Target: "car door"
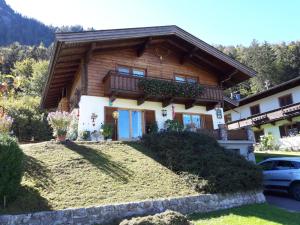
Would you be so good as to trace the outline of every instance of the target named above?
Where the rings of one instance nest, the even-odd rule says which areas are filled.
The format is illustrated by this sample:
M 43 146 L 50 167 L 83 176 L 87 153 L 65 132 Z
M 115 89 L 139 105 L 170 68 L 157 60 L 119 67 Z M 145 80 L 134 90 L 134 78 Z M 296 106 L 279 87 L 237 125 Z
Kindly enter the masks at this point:
M 259 164 L 259 166 L 263 171 L 263 185 L 266 187 L 268 187 L 272 185 L 272 173 L 274 166 L 274 161 L 268 160 L 270 161 L 266 161 Z
M 279 161 L 274 161 L 273 169 L 272 169 L 270 177 L 269 175 L 270 183 L 275 189 L 282 189 L 284 190 L 288 188 L 293 178 L 293 171 L 295 170 L 295 166 L 294 165 L 291 161 L 287 160 L 277 160 Z

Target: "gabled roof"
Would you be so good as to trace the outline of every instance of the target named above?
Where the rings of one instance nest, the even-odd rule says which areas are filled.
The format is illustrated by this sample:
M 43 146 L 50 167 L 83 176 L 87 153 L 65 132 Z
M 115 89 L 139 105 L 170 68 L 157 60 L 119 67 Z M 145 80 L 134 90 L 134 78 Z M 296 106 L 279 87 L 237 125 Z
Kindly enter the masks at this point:
M 240 106 L 265 98 L 278 93 L 295 87 L 300 85 L 300 76 L 285 82 L 261 92 L 249 96 L 241 99 L 240 101 L 239 99 L 239 106 Z
M 156 27 L 130 28 L 124 29 L 102 30 L 94 31 L 78 32 L 60 33 L 56 34 L 56 39 L 52 56 L 50 61 L 47 84 L 44 90 L 41 106 L 45 108 L 56 107 L 58 101 L 60 97 L 61 90 L 58 90 L 71 82 L 79 66 L 81 61 L 89 51 L 93 51 L 98 49 L 111 48 L 121 46 L 133 46 L 137 47 L 149 42 L 162 41 L 166 41 L 175 48 L 182 52 L 183 56 L 187 56 L 187 58 L 195 60 L 199 65 L 206 66 L 218 73 L 222 79 L 224 87 L 229 87 L 246 80 L 256 75 L 256 72 L 250 68 L 231 58 L 222 52 L 180 28 L 176 26 L 158 26 Z

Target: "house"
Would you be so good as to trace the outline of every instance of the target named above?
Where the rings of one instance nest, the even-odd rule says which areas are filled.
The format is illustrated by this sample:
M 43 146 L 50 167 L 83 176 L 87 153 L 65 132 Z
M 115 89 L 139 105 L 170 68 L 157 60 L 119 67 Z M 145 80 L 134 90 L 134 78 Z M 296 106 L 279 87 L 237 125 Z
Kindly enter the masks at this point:
M 209 130 L 213 133 L 224 124 L 224 117 L 223 113 L 224 97 L 223 90 L 255 76 L 256 72 L 228 56 L 206 43 L 176 26 L 152 27 L 106 30 L 56 34 L 56 39 L 49 69 L 48 80 L 42 98 L 41 107 L 48 109 L 58 109 L 68 111 L 77 111 L 79 118 L 78 131 L 88 130 L 92 131 L 100 129 L 101 124 L 106 123 L 114 124 L 114 139 L 123 140 L 130 140 L 138 138 L 149 130 L 152 124 L 156 122 L 159 129 L 164 128 L 165 121 L 169 119 L 176 119 L 186 127 Z
M 300 149 L 300 138 L 299 134 L 300 130 L 300 76 L 291 80 L 278 85 L 256 94 L 249 96 L 238 101 L 238 106 L 229 108 L 225 111 L 225 118 L 229 129 L 234 129 L 252 125 L 256 141 L 259 142 L 260 136 L 270 134 L 274 137 L 274 144 L 279 146 L 281 148 Z

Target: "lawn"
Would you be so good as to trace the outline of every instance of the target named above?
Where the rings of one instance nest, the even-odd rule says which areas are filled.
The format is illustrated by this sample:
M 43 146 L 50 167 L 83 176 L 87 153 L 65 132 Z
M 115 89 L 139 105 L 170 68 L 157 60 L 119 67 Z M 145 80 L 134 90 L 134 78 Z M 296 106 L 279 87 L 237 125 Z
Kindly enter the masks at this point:
M 14 202 L 10 203 L 8 207 L 5 211 L 0 209 L 0 213 L 15 213 L 46 210 L 88 206 L 111 203 L 177 196 L 196 194 L 179 176 L 147 156 L 147 152 L 143 152 L 142 148 L 135 148 L 135 144 L 115 143 L 92 145 L 94 144 L 81 145 L 73 143 L 65 145 L 48 142 L 37 144 L 27 144 L 21 146 L 26 155 L 25 172 L 22 182 L 22 187 L 20 195 Z
M 257 163 L 263 161 L 265 159 L 273 157 L 300 157 L 300 150 L 299 152 L 293 151 L 256 151 L 255 153 L 256 161 Z
M 202 214 L 197 214 L 191 215 L 189 219 L 197 225 L 254 225 L 252 224 L 259 225 L 276 225 L 280 224 L 289 225 L 298 225 L 300 220 L 300 213 L 294 213 L 288 212 L 270 205 L 264 204 L 256 204 L 254 205 L 250 205 L 244 206 L 237 208 L 208 213 Z

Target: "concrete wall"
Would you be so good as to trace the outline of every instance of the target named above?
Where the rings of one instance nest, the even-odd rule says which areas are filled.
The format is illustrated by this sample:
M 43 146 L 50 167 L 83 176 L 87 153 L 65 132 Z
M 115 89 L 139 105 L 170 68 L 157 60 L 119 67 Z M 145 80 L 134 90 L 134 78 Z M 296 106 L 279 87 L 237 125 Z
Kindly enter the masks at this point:
M 258 104 L 260 105 L 260 109 L 261 113 L 276 109 L 280 107 L 278 97 L 280 97 L 287 94 L 292 94 L 293 102 L 294 103 L 300 102 L 300 86 L 284 91 L 280 92 L 276 94 L 259 100 L 242 106 L 238 107 L 233 110 L 225 111 L 225 115 L 231 114 L 232 120 L 233 121 L 243 119 L 248 117 L 251 116 L 250 109 L 251 106 Z
M 199 212 L 206 212 L 235 207 L 247 204 L 264 203 L 265 199 L 264 195 L 260 192 L 248 192 L 244 193 L 229 194 L 225 195 L 217 194 L 199 195 L 164 199 L 125 203 L 121 204 L 105 205 L 85 208 L 69 209 L 55 211 L 41 212 L 17 215 L 6 215 L 0 216 L 0 225 L 47 225 L 51 224 L 60 225 L 70 224 L 81 225 L 91 225 L 98 224 L 105 225 L 125 218 L 129 218 L 135 216 L 147 215 L 159 213 L 169 210 L 177 211 L 184 214 L 187 214 Z
M 135 100 L 124 99 L 118 98 L 110 105 L 109 98 L 105 97 L 87 96 L 82 96 L 79 105 L 80 110 L 79 123 L 79 131 L 88 130 L 92 131 L 95 130 L 99 130 L 101 125 L 104 121 L 104 107 L 107 106 L 132 109 L 149 110 L 155 110 L 155 114 L 159 129 L 163 128 L 164 122 L 168 119 L 172 119 L 172 105 L 170 105 L 163 109 L 167 109 L 167 116 L 165 117 L 162 116 L 162 102 L 153 102 L 147 101 L 141 105 L 137 105 L 137 101 Z M 217 129 L 219 124 L 224 124 L 224 116 L 222 116 L 222 119 L 217 119 L 215 114 L 215 110 L 206 111 L 206 107 L 202 106 L 195 106 L 187 110 L 183 104 L 173 104 L 175 108 L 175 112 L 187 113 L 191 113 L 212 114 L 214 122 L 214 128 Z M 95 126 L 93 128 L 91 117 L 92 112 L 98 116 L 95 122 Z

